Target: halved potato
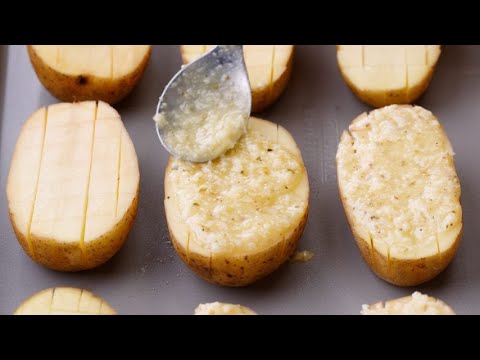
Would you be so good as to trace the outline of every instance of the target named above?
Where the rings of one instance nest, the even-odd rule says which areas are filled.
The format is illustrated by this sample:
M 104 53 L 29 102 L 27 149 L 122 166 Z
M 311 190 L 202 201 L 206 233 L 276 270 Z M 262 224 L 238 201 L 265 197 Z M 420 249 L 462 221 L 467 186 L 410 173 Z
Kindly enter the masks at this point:
M 244 57 L 249 77 L 252 94 L 252 112 L 260 112 L 275 102 L 285 89 L 288 83 L 292 69 L 294 49 L 294 45 L 244 45 Z M 216 45 L 181 45 L 181 52 L 183 63 L 190 63 L 206 52 L 212 49 Z
M 441 52 L 441 47 L 437 45 L 337 45 L 337 60 L 340 71 L 344 79 L 353 92 L 364 102 L 374 107 L 380 107 L 393 104 L 405 104 L 412 103 L 420 97 L 428 86 Z
M 365 261 L 378 276 L 391 283 L 401 286 L 414 286 L 430 280 L 441 272 L 452 260 L 460 242 L 462 230 L 462 208 L 460 202 L 461 188 L 455 169 L 451 145 L 441 125 L 432 113 L 420 107 L 393 105 L 359 115 L 342 135 L 337 154 L 337 170 L 340 195 L 351 229 Z
M 443 302 L 432 297 L 422 294 L 419 292 L 414 292 L 411 296 L 407 296 L 402 298 L 386 301 L 385 303 L 381 302 L 371 305 L 363 305 L 361 313 L 363 315 L 455 315 L 455 312 L 447 305 Z
M 283 127 L 261 119 L 249 118 L 249 129 L 234 148 L 216 160 L 206 163 L 190 163 L 171 158 L 168 163 L 165 178 L 165 207 L 169 232 L 176 250 L 185 263 L 206 280 L 225 286 L 245 286 L 271 273 L 287 260 L 294 251 L 304 228 L 307 216 L 309 190 L 307 173 L 299 150 L 293 138 Z
M 119 250 L 132 226 L 138 207 L 139 173 L 137 158 L 134 147 L 118 113 L 106 103 L 90 101 L 77 103 L 61 103 L 39 109 L 25 123 L 18 138 L 11 164 L 7 182 L 7 195 L 10 217 L 16 235 L 23 248 L 34 261 L 53 269 L 63 271 L 75 271 L 93 268 L 105 262 Z
M 62 287 L 46 289 L 35 294 L 27 299 L 15 310 L 14 315 L 116 315 L 116 311 L 105 301 L 86 290 L 76 288 Z
M 151 45 L 28 45 L 28 52 L 33 67 L 40 81 L 51 94 L 61 100 L 68 102 L 90 100 L 100 100 L 112 104 L 119 102 L 131 92 L 143 74 L 149 61 L 151 50 Z
M 217 302 L 212 303 L 200 304 L 195 310 L 195 315 L 258 315 L 254 311 L 247 307 L 240 305 L 223 303 Z

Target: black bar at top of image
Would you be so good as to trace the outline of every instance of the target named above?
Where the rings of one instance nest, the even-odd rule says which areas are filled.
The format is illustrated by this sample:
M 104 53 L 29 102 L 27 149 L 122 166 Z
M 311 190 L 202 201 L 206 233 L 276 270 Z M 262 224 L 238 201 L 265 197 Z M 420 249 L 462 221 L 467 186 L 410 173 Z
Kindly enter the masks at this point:
M 406 44 L 465 44 L 480 43 L 480 33 L 474 11 L 469 11 L 457 4 L 444 8 L 440 5 L 432 9 L 421 10 L 420 4 L 400 3 L 378 6 L 371 2 L 343 2 L 337 3 L 313 2 L 306 4 L 296 1 L 283 4 L 279 2 L 272 6 L 243 3 L 200 3 L 160 2 L 157 6 L 142 4 L 127 6 L 123 12 L 120 3 L 116 5 L 121 10 L 91 8 L 83 4 L 76 10 L 63 7 L 48 6 L 48 11 L 42 6 L 43 14 L 36 14 L 35 9 L 28 5 L 29 12 L 37 16 L 16 16 L 10 21 L 5 21 L 11 11 L 4 13 L 5 19 L 0 24 L 0 43 L 7 44 L 141 44 L 195 44 L 214 43 L 267 44 Z

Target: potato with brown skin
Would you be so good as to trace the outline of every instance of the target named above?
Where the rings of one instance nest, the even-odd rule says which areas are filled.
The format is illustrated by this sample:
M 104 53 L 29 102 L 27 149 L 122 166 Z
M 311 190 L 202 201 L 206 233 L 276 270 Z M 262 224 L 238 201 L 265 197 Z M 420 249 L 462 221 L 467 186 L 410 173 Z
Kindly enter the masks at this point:
M 437 45 L 337 45 L 337 60 L 339 69 L 343 78 L 354 94 L 364 102 L 373 107 L 380 107 L 393 104 L 407 104 L 414 103 L 426 90 L 434 73 L 437 62 L 441 53 L 441 47 Z
M 86 290 L 66 287 L 58 287 L 43 290 L 33 295 L 27 299 L 15 310 L 14 315 L 117 315 L 116 311 L 105 301 Z
M 28 45 L 28 52 L 33 67 L 40 81 L 52 95 L 63 101 L 69 102 L 91 100 L 100 100 L 112 104 L 116 104 L 125 98 L 134 88 L 142 76 L 150 59 L 151 45 Z
M 7 195 L 10 219 L 15 233 L 22 247 L 33 260 L 52 269 L 62 271 L 76 271 L 94 268 L 111 258 L 122 246 L 131 228 L 138 209 L 139 175 L 138 162 L 133 144 L 117 112 L 106 103 L 89 101 L 77 103 L 62 103 L 48 106 L 37 111 L 24 124 L 17 141 L 7 181 Z
M 337 170 L 340 195 L 351 230 L 363 257 L 371 269 L 382 279 L 399 286 L 414 286 L 430 280 L 439 274 L 452 260 L 459 245 L 462 233 L 462 210 L 460 200 L 461 191 L 453 160 L 453 151 L 445 132 L 432 113 L 420 107 L 391 105 L 357 117 L 342 135 L 337 153 Z
M 265 120 L 250 118 L 249 131 L 231 151 L 211 163 L 193 164 L 171 158 L 168 162 L 165 177 L 165 206 L 168 228 L 174 247 L 181 258 L 190 268 L 207 281 L 226 286 L 245 286 L 267 276 L 285 262 L 293 253 L 304 229 L 308 213 L 308 179 L 298 147 L 289 133 L 283 128 Z M 268 167 L 275 155 L 280 163 L 274 167 Z
M 252 95 L 252 112 L 259 112 L 264 110 L 275 102 L 285 90 L 291 75 L 293 65 L 294 45 L 244 45 L 244 57 L 249 77 Z M 216 45 L 181 45 L 181 54 L 183 63 L 186 64 L 193 61 L 203 54 L 212 49 Z

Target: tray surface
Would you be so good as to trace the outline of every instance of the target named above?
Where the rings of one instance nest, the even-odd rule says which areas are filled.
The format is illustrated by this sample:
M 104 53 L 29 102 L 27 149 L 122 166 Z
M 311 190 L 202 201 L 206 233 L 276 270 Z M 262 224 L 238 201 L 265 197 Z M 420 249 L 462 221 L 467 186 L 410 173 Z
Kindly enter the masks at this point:
M 139 209 L 135 224 L 123 248 L 108 262 L 95 270 L 77 273 L 62 273 L 51 271 L 31 261 L 18 244 L 9 221 L 5 190 L 8 171 L 14 146 L 22 124 L 36 108 L 57 102 L 40 84 L 31 66 L 24 46 L 0 47 L 0 314 L 10 314 L 25 298 L 42 289 L 55 286 L 70 286 L 88 289 L 106 300 L 122 314 L 191 314 L 199 303 L 217 301 L 239 303 L 248 306 L 261 314 L 358 314 L 362 304 L 404 296 L 418 290 L 443 300 L 459 314 L 480 313 L 480 261 L 476 258 L 480 253 L 480 243 L 476 240 L 480 232 L 480 143 L 478 137 L 480 133 L 480 46 L 445 46 L 430 86 L 418 103 L 433 112 L 444 126 L 455 150 L 456 168 L 461 181 L 464 218 L 464 233 L 461 246 L 452 264 L 433 281 L 415 288 L 401 288 L 390 285 L 374 275 L 364 262 L 349 230 L 337 191 L 335 155 L 340 134 L 356 116 L 371 109 L 357 100 L 344 83 L 337 68 L 334 46 L 297 46 L 292 77 L 286 91 L 276 104 L 259 116 L 281 124 L 291 132 L 301 149 L 310 180 L 310 214 L 304 234 L 299 244 L 299 250 L 310 250 L 316 254 L 308 263 L 288 263 L 266 279 L 246 288 L 232 289 L 209 284 L 196 276 L 179 259 L 169 241 L 163 204 L 163 179 L 167 155 L 157 138 L 152 119 L 161 91 L 181 65 L 179 46 L 154 46 L 150 63 L 138 86 L 126 100 L 116 106 L 135 145 L 139 161 L 141 176 Z

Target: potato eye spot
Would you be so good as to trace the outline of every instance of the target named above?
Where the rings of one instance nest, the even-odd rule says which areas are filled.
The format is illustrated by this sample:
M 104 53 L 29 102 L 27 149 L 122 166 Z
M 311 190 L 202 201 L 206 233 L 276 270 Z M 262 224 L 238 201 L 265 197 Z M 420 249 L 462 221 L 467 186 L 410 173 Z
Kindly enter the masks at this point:
M 81 75 L 77 77 L 77 83 L 80 85 L 86 85 L 88 81 L 87 77 L 86 77 L 82 75 Z

